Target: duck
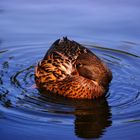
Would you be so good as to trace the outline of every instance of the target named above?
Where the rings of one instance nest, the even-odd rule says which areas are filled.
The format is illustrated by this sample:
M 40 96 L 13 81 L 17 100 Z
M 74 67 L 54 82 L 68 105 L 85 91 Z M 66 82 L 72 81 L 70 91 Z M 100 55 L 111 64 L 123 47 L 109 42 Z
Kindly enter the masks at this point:
M 80 44 L 75 41 L 71 40 L 66 37 L 62 37 L 64 38 L 58 39 L 51 45 L 51 46 L 41 61 L 39 61 L 37 65 L 35 67 L 35 80 L 37 88 L 43 90 L 47 94 L 55 95 L 59 95 L 67 98 L 78 99 L 96 99 L 105 96 L 108 90 L 109 84 L 112 79 L 112 73 L 111 71 L 105 62 L 97 56 L 88 48 Z

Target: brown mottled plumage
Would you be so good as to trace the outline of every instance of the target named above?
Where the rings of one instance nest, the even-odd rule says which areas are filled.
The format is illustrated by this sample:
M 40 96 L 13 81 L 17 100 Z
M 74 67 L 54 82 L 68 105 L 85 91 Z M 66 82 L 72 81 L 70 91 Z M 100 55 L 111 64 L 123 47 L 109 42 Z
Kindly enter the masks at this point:
M 38 65 L 35 70 L 35 80 L 38 88 L 43 89 L 44 89 L 51 92 L 52 93 L 56 93 L 60 95 L 62 95 L 66 97 L 84 99 L 92 99 L 103 96 L 106 92 L 108 88 L 109 82 L 111 81 L 112 77 L 112 76 L 111 72 L 103 62 L 94 54 L 88 49 L 74 41 L 69 40 L 66 38 L 62 38 L 64 39 L 59 39 L 53 43 L 43 59 L 38 64 Z

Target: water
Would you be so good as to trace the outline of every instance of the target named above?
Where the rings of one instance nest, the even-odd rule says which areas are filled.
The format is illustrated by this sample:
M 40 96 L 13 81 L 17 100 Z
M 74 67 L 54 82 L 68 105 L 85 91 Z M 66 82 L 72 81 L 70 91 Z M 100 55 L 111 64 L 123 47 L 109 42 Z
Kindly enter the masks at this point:
M 12 139 L 19 140 L 32 139 L 36 140 L 41 139 L 47 140 L 63 139 L 67 138 L 67 140 L 94 138 L 113 140 L 123 139 L 139 139 L 140 137 L 139 131 L 140 127 L 140 86 L 139 82 L 140 78 L 140 48 L 139 50 L 140 44 L 140 22 L 139 18 L 140 12 L 140 2 L 137 0 L 119 0 L 115 1 L 111 0 L 101 1 L 93 0 L 73 1 L 56 0 L 54 1 L 50 0 L 44 1 L 46 0 L 1 0 L 0 3 L 0 135 L 1 139 L 6 140 Z M 42 96 L 34 86 L 34 67 L 38 61 L 42 58 L 53 41 L 63 36 L 67 36 L 71 39 L 75 40 L 89 48 L 106 62 L 113 72 L 113 79 L 110 85 L 110 88 L 105 99 L 93 101 L 78 101 L 47 96 Z

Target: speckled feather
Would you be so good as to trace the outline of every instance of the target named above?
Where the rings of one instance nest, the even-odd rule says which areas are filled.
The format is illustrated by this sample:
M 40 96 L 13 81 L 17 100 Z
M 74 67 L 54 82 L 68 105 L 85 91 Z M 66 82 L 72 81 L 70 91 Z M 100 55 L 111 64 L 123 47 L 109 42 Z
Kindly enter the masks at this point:
M 78 72 L 78 70 L 76 67 L 77 59 L 81 60 L 79 56 L 85 56 L 82 54 L 91 55 L 92 57 L 92 63 L 95 63 L 93 64 L 99 68 L 95 68 L 95 71 L 97 71 L 98 75 L 103 75 L 101 79 L 105 81 L 106 85 L 109 83 L 112 77 L 110 71 L 99 58 L 88 49 L 74 41 L 71 41 L 66 38 L 56 40 L 47 52 L 43 59 L 38 63 L 38 65 L 35 70 L 35 80 L 38 87 L 39 88 L 44 89 L 48 91 L 51 91 L 51 93 L 56 93 L 63 96 L 71 98 L 87 99 L 91 99 L 99 97 L 105 94 L 106 90 L 106 86 L 100 85 L 100 83 L 85 77 L 80 74 L 80 68 Z M 99 71 L 101 68 L 101 72 Z

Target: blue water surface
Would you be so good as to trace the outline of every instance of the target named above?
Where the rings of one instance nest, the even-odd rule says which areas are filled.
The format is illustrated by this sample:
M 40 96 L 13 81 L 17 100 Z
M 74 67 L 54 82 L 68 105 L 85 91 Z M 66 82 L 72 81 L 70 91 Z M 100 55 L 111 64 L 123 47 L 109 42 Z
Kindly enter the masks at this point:
M 140 137 L 140 83 L 140 25 L 140 0 L 106 0 L 102 1 L 96 0 L 72 0 L 68 1 L 60 0 L 1 0 L 0 3 L 0 136 L 1 140 L 8 140 L 12 139 L 17 140 L 37 139 L 46 140 L 56 140 L 60 139 L 75 140 L 79 139 L 124 140 L 138 140 Z M 76 41 L 84 45 L 104 60 L 110 68 L 113 74 L 113 79 L 106 97 L 107 98 L 95 101 L 78 101 L 50 96 L 42 96 L 35 87 L 34 74 L 34 68 L 39 60 L 43 57 L 50 46 L 56 39 L 63 37 L 63 36 L 67 36 L 68 38 Z

